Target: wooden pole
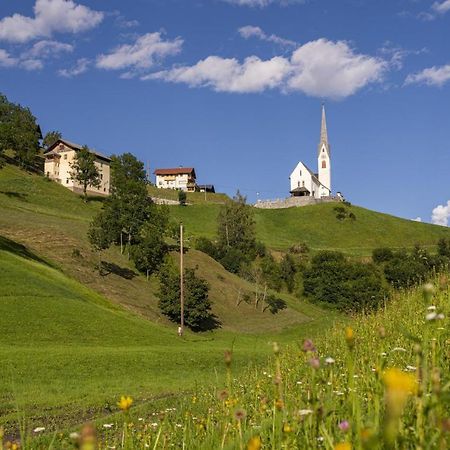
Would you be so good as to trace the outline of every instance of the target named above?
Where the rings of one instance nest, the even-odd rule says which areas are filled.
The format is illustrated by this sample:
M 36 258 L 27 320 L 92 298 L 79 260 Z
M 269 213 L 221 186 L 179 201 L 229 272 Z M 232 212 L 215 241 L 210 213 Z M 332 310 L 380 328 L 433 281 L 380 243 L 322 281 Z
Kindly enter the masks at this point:
M 180 309 L 181 313 L 180 328 L 180 336 L 182 336 L 184 331 L 184 270 L 183 251 L 184 253 L 183 244 L 183 225 L 184 224 L 180 223 Z

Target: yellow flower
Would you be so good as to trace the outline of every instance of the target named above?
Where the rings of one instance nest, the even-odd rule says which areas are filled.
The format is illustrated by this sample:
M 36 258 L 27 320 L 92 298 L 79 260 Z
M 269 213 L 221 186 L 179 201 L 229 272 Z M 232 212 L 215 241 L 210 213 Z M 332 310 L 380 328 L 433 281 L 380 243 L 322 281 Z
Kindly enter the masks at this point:
M 352 328 L 350 327 L 346 327 L 345 332 L 345 339 L 349 348 L 352 349 L 354 345 L 354 332 Z
M 383 375 L 383 380 L 385 385 L 388 392 L 396 392 L 403 393 L 407 395 L 413 395 L 417 393 L 417 388 L 418 388 L 415 376 L 409 373 L 406 373 L 396 368 L 392 368 L 386 370 Z
M 128 411 L 130 408 L 133 402 L 133 400 L 131 397 L 127 396 L 121 396 L 120 401 L 117 403 L 119 408 L 123 411 Z
M 351 444 L 347 442 L 342 442 L 344 443 L 339 443 L 334 446 L 334 450 L 352 450 L 352 446 Z
M 262 444 L 261 439 L 259 436 L 254 436 L 248 441 L 247 446 L 247 450 L 259 450 L 262 448 Z
M 293 431 L 293 429 L 288 423 L 284 423 L 283 426 L 283 432 L 285 433 L 289 433 Z
M 276 409 L 278 410 L 282 410 L 284 406 L 284 402 L 280 399 L 277 399 L 279 400 L 276 400 L 275 405 Z

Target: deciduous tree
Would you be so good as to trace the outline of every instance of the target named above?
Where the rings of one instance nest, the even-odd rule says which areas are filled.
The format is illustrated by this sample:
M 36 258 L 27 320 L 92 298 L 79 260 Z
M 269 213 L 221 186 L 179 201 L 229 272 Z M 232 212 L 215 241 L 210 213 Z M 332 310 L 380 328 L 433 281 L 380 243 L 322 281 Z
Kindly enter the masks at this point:
M 101 183 L 100 175 L 95 163 L 95 154 L 91 152 L 87 146 L 83 146 L 82 149 L 76 152 L 74 160 L 71 164 L 72 171 L 70 173 L 71 179 L 82 185 L 84 200 L 87 203 L 87 187 L 99 187 Z

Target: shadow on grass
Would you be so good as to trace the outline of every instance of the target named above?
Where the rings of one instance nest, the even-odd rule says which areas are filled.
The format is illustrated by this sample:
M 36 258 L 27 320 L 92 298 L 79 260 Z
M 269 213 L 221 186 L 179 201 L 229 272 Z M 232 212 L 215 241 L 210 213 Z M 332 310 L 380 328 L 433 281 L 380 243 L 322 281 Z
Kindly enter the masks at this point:
M 0 236 L 0 250 L 6 251 L 10 253 L 14 254 L 23 258 L 30 259 L 39 262 L 53 268 L 52 264 L 51 266 L 48 262 L 29 250 L 28 248 L 23 245 L 2 236 Z
M 203 321 L 199 327 L 192 328 L 192 331 L 196 332 L 200 332 L 211 331 L 216 329 L 221 328 L 222 323 L 221 323 L 216 315 L 212 314 L 211 313 L 209 317 Z
M 113 274 L 119 276 L 128 280 L 132 279 L 138 275 L 137 273 L 130 269 L 121 267 L 116 264 L 109 262 L 105 261 L 101 261 L 98 267 L 99 273 L 102 276 L 107 276 Z
M 18 200 L 27 201 L 27 198 L 28 194 L 14 192 L 12 191 L 0 191 L 0 194 L 2 194 L 10 198 L 13 198 Z

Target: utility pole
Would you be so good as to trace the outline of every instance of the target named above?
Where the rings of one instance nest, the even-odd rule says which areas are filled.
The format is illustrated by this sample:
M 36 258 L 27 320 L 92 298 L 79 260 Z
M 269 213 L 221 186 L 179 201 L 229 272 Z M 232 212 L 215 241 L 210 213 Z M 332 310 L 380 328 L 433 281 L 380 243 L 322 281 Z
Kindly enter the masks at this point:
M 180 324 L 179 335 L 182 336 L 184 331 L 184 270 L 183 251 L 184 253 L 183 244 L 183 225 L 184 224 L 180 223 L 180 309 L 181 315 Z

